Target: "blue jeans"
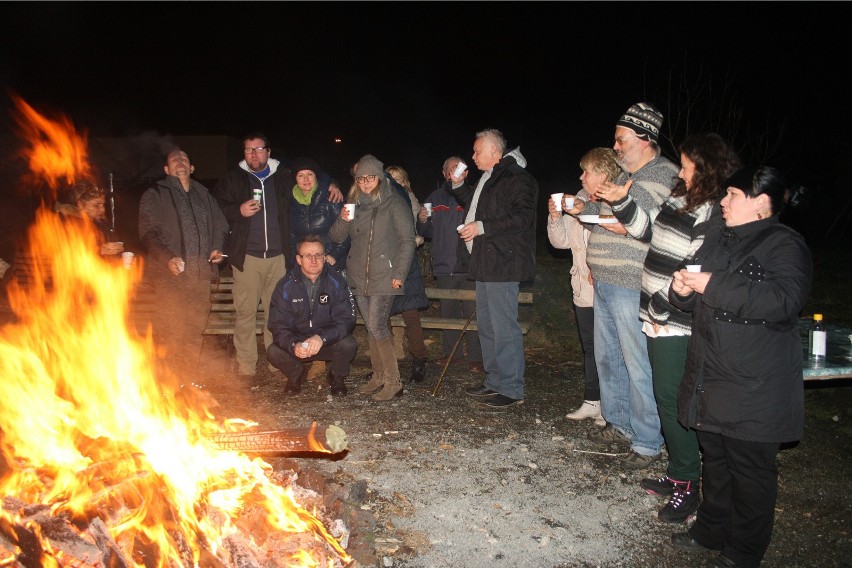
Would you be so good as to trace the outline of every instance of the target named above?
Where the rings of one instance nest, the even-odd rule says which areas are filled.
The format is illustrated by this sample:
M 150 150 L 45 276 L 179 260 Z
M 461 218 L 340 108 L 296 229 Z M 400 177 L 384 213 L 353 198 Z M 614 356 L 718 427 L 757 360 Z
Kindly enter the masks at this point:
M 523 335 L 518 320 L 518 304 L 519 282 L 488 282 L 476 281 L 476 316 L 482 355 L 483 366 L 486 373 L 485 387 L 513 399 L 519 400 L 524 398 L 524 377 L 525 365 Z
M 602 413 L 607 422 L 630 438 L 632 451 L 642 455 L 656 455 L 660 453 L 663 442 L 659 417 L 653 392 L 653 383 L 646 336 L 642 332 L 642 324 L 639 318 L 640 291 L 614 285 L 595 280 L 594 315 L 594 348 L 599 376 Z

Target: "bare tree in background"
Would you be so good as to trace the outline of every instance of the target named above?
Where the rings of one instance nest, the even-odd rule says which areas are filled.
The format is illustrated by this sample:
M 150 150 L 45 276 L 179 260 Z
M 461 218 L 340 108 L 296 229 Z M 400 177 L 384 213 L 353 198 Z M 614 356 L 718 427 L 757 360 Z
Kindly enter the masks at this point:
M 777 112 L 768 101 L 758 110 L 748 111 L 737 86 L 743 84 L 742 79 L 729 72 L 722 77 L 716 76 L 703 64 L 691 62 L 686 55 L 682 69 L 673 69 L 668 73 L 661 111 L 665 117 L 660 143 L 665 154 L 678 159 L 677 145 L 689 135 L 704 132 L 714 132 L 729 140 L 745 164 L 773 164 L 783 167 L 791 165 L 800 152 L 803 139 L 791 150 L 787 138 L 789 128 L 785 116 L 776 116 Z

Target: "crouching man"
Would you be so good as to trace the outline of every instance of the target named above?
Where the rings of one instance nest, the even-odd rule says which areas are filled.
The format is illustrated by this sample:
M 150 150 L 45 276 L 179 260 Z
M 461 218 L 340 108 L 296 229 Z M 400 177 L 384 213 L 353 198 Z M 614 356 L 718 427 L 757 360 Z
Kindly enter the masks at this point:
M 296 244 L 296 267 L 280 280 L 276 286 L 271 300 L 268 326 L 274 341 L 267 350 L 267 360 L 287 377 L 285 392 L 291 396 L 299 393 L 310 362 L 317 360 L 330 362 L 328 377 L 332 396 L 347 395 L 345 381 L 357 350 L 357 342 L 352 334 L 356 321 L 354 298 L 344 277 L 336 270 L 325 265 L 326 252 L 321 238 L 316 235 L 307 235 Z

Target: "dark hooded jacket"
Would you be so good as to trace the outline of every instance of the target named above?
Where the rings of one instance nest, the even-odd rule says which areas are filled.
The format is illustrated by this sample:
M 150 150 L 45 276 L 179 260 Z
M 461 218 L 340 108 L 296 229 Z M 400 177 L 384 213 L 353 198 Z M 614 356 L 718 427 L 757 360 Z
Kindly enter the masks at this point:
M 802 436 L 804 415 L 801 342 L 797 322 L 810 290 L 813 267 L 810 251 L 799 234 L 783 225 L 774 217 L 730 228 L 718 226 L 707 235 L 693 262 L 712 274 L 703 294 L 694 293 L 683 298 L 670 290 L 670 299 L 677 308 L 693 312 L 692 333 L 689 341 L 686 369 L 679 389 L 679 420 L 684 426 L 747 441 L 780 443 L 798 440 Z
M 519 282 L 533 280 L 535 270 L 537 201 L 539 189 L 537 181 L 525 170 L 526 161 L 520 153 L 520 148 L 516 148 L 503 156 L 493 168 L 490 177 L 486 181 L 480 194 L 475 213 L 475 220 L 483 223 L 484 234 L 473 239 L 469 272 L 471 280 L 487 282 Z M 471 203 L 475 189 L 466 185 L 451 190 L 451 194 L 461 203 Z

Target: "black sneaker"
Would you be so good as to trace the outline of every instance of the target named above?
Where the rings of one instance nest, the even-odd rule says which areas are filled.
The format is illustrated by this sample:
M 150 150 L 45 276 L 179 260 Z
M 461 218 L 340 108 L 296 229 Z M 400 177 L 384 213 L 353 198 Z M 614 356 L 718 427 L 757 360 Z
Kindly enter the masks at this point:
M 487 400 L 479 401 L 490 407 L 497 408 L 506 408 L 510 406 L 523 404 L 523 399 L 514 399 L 500 394 L 496 394 L 496 395 Z
M 490 396 L 498 394 L 497 391 L 492 390 L 488 388 L 484 385 L 479 385 L 481 386 L 469 387 L 465 389 L 466 394 L 473 396 L 479 397 L 484 396 Z
M 699 483 L 696 481 L 679 482 L 675 487 L 672 495 L 668 502 L 658 513 L 658 519 L 663 522 L 670 523 L 681 523 L 686 522 L 688 518 L 696 512 L 699 506 L 700 497 L 699 494 Z
M 661 496 L 671 496 L 674 492 L 675 487 L 678 482 L 665 475 L 656 479 L 647 478 L 640 481 L 640 486 L 648 492 L 648 493 Z

